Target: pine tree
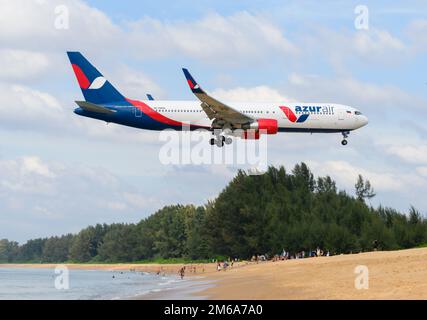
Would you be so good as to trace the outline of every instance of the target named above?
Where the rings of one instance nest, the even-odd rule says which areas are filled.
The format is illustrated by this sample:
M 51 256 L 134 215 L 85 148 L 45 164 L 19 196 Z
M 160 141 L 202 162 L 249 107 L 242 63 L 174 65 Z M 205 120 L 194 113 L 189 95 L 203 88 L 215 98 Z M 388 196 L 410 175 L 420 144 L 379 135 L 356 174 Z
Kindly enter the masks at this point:
M 376 195 L 373 189 L 369 180 L 364 181 L 363 177 L 359 173 L 357 181 L 355 185 L 355 190 L 356 196 L 358 200 L 364 202 L 366 198 L 367 199 L 371 199 L 372 198 Z

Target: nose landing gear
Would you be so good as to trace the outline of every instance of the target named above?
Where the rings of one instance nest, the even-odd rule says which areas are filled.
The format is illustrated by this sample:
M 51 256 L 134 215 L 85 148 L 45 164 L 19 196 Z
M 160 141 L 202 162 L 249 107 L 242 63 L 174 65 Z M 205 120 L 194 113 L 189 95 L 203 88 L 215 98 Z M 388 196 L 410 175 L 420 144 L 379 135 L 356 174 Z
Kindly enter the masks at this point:
M 342 132 L 343 138 L 343 140 L 341 142 L 342 145 L 344 146 L 348 144 L 348 141 L 345 139 L 347 139 L 350 132 L 348 131 L 344 131 Z

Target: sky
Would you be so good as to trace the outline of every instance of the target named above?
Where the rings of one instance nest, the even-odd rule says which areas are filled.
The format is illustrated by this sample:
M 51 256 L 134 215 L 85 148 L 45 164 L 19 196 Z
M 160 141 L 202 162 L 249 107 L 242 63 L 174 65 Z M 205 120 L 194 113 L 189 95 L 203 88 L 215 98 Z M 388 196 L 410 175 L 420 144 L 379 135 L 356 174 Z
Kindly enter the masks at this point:
M 411 205 L 427 214 L 427 124 L 424 119 L 427 115 L 427 13 L 425 1 L 286 1 L 138 1 L 0 0 L 0 237 L 23 242 L 29 239 L 77 232 L 84 227 L 98 223 L 136 222 L 168 204 L 189 203 L 201 205 L 214 198 L 243 165 L 210 164 L 166 165 L 159 160 L 159 151 L 165 143 L 159 140 L 159 133 L 134 129 L 80 117 L 74 114 L 75 100 L 83 99 L 65 53 L 69 50 L 80 51 L 127 97 L 143 100 L 148 91 L 158 99 L 193 99 L 180 69 L 187 66 L 205 89 L 217 98 L 228 101 L 296 101 L 341 103 L 359 108 L 369 117 L 369 125 L 350 134 L 348 146 L 342 147 L 340 134 L 284 134 L 268 137 L 268 164 L 283 165 L 289 170 L 297 163 L 305 161 L 317 176 L 329 175 L 337 181 L 338 188 L 353 195 L 357 174 L 361 174 L 371 182 L 377 194 L 370 204 L 393 207 L 406 213 Z M 359 4 L 368 9 L 367 25 L 362 29 L 357 22 Z

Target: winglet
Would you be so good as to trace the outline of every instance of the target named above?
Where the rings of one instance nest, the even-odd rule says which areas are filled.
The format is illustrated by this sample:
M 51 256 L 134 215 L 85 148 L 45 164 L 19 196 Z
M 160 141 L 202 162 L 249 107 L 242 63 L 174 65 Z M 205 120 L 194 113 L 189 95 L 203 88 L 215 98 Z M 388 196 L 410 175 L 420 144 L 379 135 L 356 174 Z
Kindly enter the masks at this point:
M 182 69 L 189 85 L 189 86 L 193 93 L 197 94 L 198 93 L 203 94 L 204 92 L 199 85 L 194 79 L 186 68 L 184 68 Z

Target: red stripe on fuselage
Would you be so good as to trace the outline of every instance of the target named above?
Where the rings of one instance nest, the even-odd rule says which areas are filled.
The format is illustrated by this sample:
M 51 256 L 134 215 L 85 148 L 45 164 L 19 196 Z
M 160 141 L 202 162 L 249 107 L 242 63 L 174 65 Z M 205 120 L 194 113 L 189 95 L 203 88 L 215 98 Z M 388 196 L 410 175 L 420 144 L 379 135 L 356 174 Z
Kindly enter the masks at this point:
M 128 99 L 126 99 L 127 101 L 137 108 L 142 112 L 153 119 L 162 123 L 172 126 L 189 126 L 189 124 L 185 124 L 181 122 L 177 121 L 171 119 L 166 117 L 154 110 L 146 104 L 140 101 Z
M 90 82 L 84 73 L 78 65 L 74 64 L 72 64 L 72 67 L 73 69 L 79 84 L 79 85 L 82 89 L 86 89 L 90 86 Z

